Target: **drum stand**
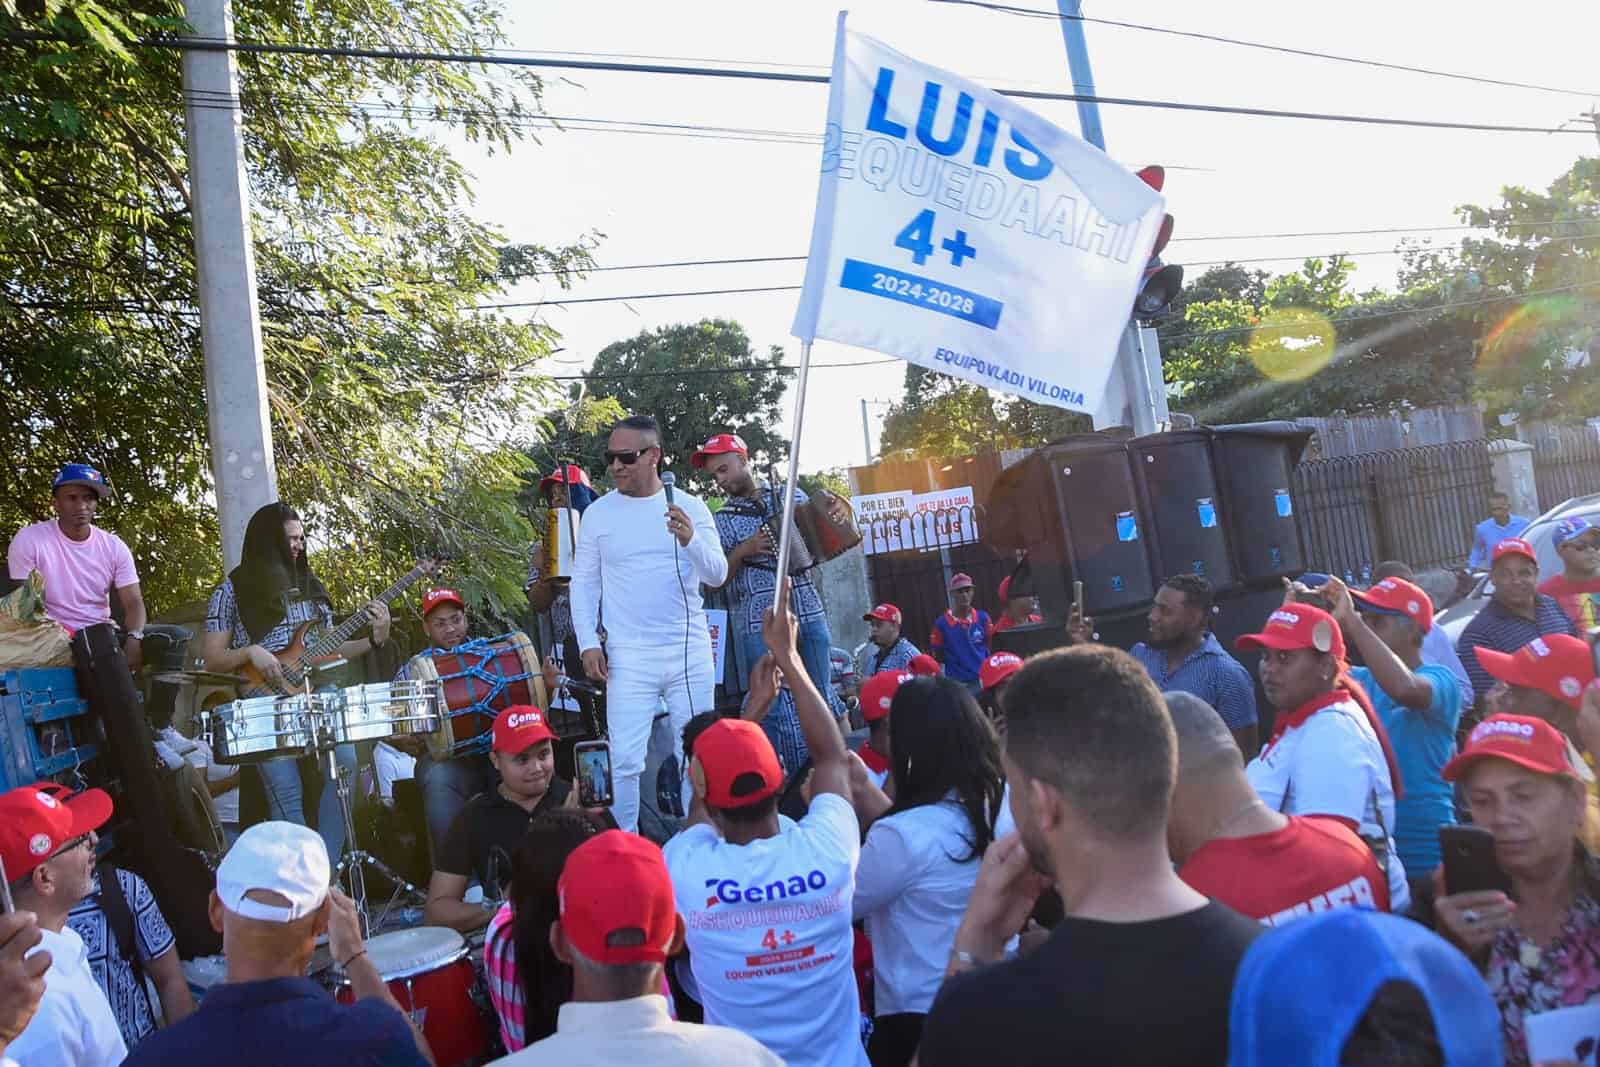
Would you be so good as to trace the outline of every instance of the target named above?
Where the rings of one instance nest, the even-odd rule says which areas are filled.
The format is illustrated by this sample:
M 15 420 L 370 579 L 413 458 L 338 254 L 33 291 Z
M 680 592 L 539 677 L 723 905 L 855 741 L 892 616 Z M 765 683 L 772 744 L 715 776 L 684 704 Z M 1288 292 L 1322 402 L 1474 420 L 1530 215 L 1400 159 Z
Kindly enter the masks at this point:
M 334 871 L 335 883 L 347 878 L 350 894 L 361 920 L 363 937 L 369 937 L 381 928 L 402 895 L 419 895 L 419 889 L 379 858 L 359 847 L 352 813 L 350 784 L 346 775 L 339 768 L 336 753 L 337 744 L 325 723 L 317 726 L 317 750 L 326 761 L 326 769 L 336 791 L 345 830 L 345 848 Z M 374 920 L 368 905 L 364 870 L 370 867 L 394 886 L 390 897 Z

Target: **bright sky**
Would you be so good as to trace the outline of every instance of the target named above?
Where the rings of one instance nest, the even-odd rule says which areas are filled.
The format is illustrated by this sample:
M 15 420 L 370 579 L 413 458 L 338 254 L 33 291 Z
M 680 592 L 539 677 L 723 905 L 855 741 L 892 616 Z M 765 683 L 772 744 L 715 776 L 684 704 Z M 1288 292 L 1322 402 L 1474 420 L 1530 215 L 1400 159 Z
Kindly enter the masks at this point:
M 1091 1 L 1084 14 L 1440 70 L 1595 93 L 1567 95 L 1398 72 L 1091 24 L 1086 29 L 1098 92 L 1106 95 L 1324 112 L 1553 126 L 1600 104 L 1600 76 L 1592 62 L 1593 41 L 1600 39 L 1600 6 L 1559 0 L 1441 5 L 1351 0 L 1335 6 L 1274 2 L 1195 3 L 1155 0 L 1121 7 Z M 1110 154 L 1133 167 L 1156 161 L 1168 166 L 1166 194 L 1178 228 L 1168 261 L 1186 263 L 1192 278 L 1211 260 L 1291 257 L 1259 266 L 1285 272 L 1306 255 L 1391 249 L 1401 235 L 1188 241 L 1184 238 L 1452 225 L 1458 203 L 1492 203 L 1503 185 L 1545 186 L 1597 143 L 1586 136 L 1442 131 L 1105 107 L 1101 114 Z M 686 260 L 803 255 L 809 242 L 820 152 L 817 143 L 769 143 L 613 132 L 542 131 L 543 146 L 526 144 L 507 157 L 462 145 L 460 154 L 477 176 L 477 213 L 518 240 L 555 244 L 598 230 L 606 235 L 595 257 L 604 266 Z M 724 0 L 507 0 L 512 48 L 539 52 L 604 53 L 824 70 L 830 61 L 836 4 L 796 0 L 786 4 Z M 819 134 L 824 120 L 826 86 L 616 73 L 551 71 L 546 106 L 550 115 Z M 920 0 L 878 0 L 851 10 L 851 25 L 908 54 L 990 85 L 1071 90 L 1058 22 Z M 550 373 L 579 373 L 605 344 L 657 327 L 719 315 L 742 322 L 758 349 L 780 343 L 794 362 L 799 346 L 789 334 L 796 292 L 590 304 L 536 310 L 565 337 Z M 884 402 L 900 397 L 904 364 L 813 371 L 802 449 L 802 470 L 862 463 L 861 400 L 869 401 L 875 442 Z M 600 272 L 578 285 L 570 297 L 799 284 L 804 265 L 797 263 Z M 1359 256 L 1361 286 L 1391 283 L 1396 256 Z M 874 359 L 874 353 L 818 341 L 815 364 Z M 1034 102 L 1036 110 L 1076 133 L 1074 104 Z M 509 299 L 532 300 L 560 294 L 524 284 Z M 1015 6 L 1053 9 L 1053 0 L 1010 0 Z M 1448 245 L 1460 234 L 1430 235 Z

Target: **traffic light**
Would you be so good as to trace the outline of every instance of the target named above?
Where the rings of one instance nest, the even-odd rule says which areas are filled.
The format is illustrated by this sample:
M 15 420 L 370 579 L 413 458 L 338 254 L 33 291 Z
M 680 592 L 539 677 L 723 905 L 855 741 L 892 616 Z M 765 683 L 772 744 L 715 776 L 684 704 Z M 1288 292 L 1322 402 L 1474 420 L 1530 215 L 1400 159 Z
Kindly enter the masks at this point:
M 1156 317 L 1164 311 L 1181 291 L 1184 271 L 1181 265 L 1164 265 L 1160 257 L 1171 238 L 1174 228 L 1174 220 L 1172 214 L 1165 213 L 1144 272 L 1140 291 L 1134 302 L 1134 317 L 1145 319 Z M 1165 169 L 1159 165 L 1148 165 L 1137 172 L 1138 177 L 1158 192 L 1164 188 Z

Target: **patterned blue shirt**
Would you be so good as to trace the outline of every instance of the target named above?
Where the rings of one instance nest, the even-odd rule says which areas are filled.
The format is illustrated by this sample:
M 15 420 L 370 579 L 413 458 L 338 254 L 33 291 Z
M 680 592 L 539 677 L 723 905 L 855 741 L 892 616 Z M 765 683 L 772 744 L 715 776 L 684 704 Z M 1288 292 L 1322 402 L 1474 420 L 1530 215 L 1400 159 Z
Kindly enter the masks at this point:
M 126 1045 L 130 1050 L 157 1027 L 146 989 L 135 974 L 132 962 L 124 957 L 101 903 L 102 884 L 98 870 L 92 878 L 90 894 L 70 909 L 66 923 L 83 940 L 92 974 L 108 999 Z M 146 881 L 131 872 L 117 868 L 116 875 L 133 922 L 134 947 L 141 961 L 152 961 L 172 949 L 176 941 Z
M 1466 626 L 1457 641 L 1457 651 L 1472 683 L 1474 701 L 1480 708 L 1483 697 L 1494 685 L 1496 680 L 1484 669 L 1472 649 L 1480 646 L 1507 653 L 1514 653 L 1538 637 L 1551 634 L 1578 635 L 1572 622 L 1555 598 L 1537 593 L 1535 619 L 1531 620 L 1510 611 L 1491 599 Z
M 794 775 L 809 759 L 809 750 L 801 730 L 797 710 L 792 693 L 787 687 L 781 687 L 771 707 L 759 724 L 779 757 L 786 778 Z M 749 696 L 747 692 L 745 699 L 747 705 Z
M 1231 730 L 1238 730 L 1257 724 L 1257 714 L 1254 683 L 1246 669 L 1225 650 L 1215 636 L 1208 632 L 1203 643 L 1169 674 L 1167 668 L 1168 658 L 1165 650 L 1152 648 L 1142 641 L 1134 645 L 1130 652 L 1146 669 L 1161 691 L 1182 691 L 1198 696 L 1213 707 Z
M 885 653 L 874 644 L 867 658 L 867 674 L 870 675 L 890 670 L 901 671 L 907 670 L 911 659 L 920 654 L 918 648 L 903 637 Z
M 776 586 L 775 553 L 765 553 L 748 557 L 731 584 L 733 615 L 731 625 L 743 632 L 760 633 L 764 613 L 772 606 Z M 713 515 L 724 552 L 729 553 L 739 544 L 755 534 L 763 521 L 758 517 L 725 505 Z M 791 607 L 800 623 L 824 617 L 824 607 L 809 573 L 792 575 Z M 770 514 L 778 509 L 770 486 L 761 486 L 758 491 L 763 508 Z M 808 495 L 796 489 L 795 506 L 808 502 Z

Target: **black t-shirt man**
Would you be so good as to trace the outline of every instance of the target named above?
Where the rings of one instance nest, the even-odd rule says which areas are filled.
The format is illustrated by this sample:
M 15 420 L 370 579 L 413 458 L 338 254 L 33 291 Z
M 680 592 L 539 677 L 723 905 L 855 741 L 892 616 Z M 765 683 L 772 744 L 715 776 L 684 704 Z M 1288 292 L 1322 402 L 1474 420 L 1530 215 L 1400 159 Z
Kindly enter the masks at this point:
M 468 801 L 452 822 L 436 856 L 435 869 L 441 872 L 474 878 L 493 895 L 509 877 L 509 860 L 511 853 L 526 833 L 530 822 L 540 814 L 561 807 L 572 787 L 560 778 L 552 777 L 547 791 L 531 811 L 505 799 L 496 788 L 478 794 Z
M 1065 917 L 1045 944 L 1025 956 L 950 978 L 941 989 L 929 1013 L 917 1057 L 922 1067 L 990 1066 L 999 1059 L 1011 1067 L 1073 1063 L 1134 1066 L 1226 1064 L 1230 999 L 1236 968 L 1250 942 L 1263 932 L 1260 925 L 1213 901 L 1179 916 L 1139 923 L 1114 923 Z

